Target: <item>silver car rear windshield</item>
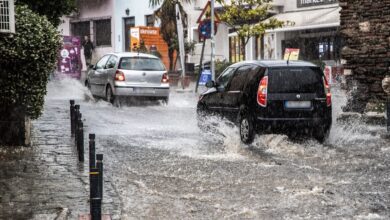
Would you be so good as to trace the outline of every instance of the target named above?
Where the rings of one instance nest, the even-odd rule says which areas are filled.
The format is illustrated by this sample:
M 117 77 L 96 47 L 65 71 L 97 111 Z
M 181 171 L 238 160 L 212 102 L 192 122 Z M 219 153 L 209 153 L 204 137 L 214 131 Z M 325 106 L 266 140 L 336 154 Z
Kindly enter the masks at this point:
M 165 71 L 165 67 L 161 61 L 160 59 L 145 57 L 124 57 L 120 59 L 119 69 L 128 70 L 136 70 L 155 71 Z

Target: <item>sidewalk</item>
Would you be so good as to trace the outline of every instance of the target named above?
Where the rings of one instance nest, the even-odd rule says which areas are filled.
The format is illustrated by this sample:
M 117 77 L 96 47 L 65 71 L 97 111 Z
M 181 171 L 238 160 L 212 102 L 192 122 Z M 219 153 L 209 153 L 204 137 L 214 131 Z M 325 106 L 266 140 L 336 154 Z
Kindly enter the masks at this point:
M 77 219 L 79 214 L 88 213 L 89 209 L 88 196 L 89 198 L 89 190 L 87 138 L 85 143 L 86 149 L 85 155 L 86 161 L 80 164 L 77 159 L 77 154 L 73 140 L 70 135 L 69 106 L 69 100 L 49 100 L 45 105 L 45 109 L 43 115 L 37 120 L 33 122 L 33 146 L 28 148 L 0 148 L 0 219 Z M 103 213 L 118 214 L 119 206 L 119 201 L 111 199 L 116 197 L 115 192 L 112 188 L 109 180 L 105 179 L 105 191 L 103 205 Z M 118 215 L 113 215 L 115 220 Z

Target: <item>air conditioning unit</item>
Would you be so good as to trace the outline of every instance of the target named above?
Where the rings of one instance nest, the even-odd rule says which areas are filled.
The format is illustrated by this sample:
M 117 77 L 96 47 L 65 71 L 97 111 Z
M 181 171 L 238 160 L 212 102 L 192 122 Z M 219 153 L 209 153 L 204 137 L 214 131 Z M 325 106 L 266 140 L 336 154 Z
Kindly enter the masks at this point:
M 0 0 L 0 33 L 15 33 L 15 15 L 14 4 L 14 0 Z

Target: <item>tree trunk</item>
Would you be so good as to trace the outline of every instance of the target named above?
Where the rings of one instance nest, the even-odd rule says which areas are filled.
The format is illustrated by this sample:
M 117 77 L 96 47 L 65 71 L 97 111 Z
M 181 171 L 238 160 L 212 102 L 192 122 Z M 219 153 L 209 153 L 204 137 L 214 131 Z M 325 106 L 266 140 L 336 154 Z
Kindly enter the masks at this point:
M 0 145 L 11 146 L 29 146 L 31 143 L 31 121 L 29 117 L 25 113 L 24 108 L 20 107 L 12 106 L 14 107 L 2 108 L 0 110 Z
M 176 50 L 172 49 L 170 49 L 168 50 L 169 64 L 169 71 L 173 71 L 174 69 L 174 51 Z

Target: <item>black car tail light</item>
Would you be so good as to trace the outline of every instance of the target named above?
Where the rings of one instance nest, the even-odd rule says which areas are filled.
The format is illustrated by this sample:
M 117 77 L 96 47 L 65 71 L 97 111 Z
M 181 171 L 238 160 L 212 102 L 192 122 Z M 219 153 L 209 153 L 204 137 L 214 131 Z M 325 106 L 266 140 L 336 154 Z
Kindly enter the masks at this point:
M 260 106 L 265 107 L 267 106 L 267 100 L 268 80 L 268 76 L 266 76 L 262 78 L 259 84 L 257 95 L 257 101 Z

